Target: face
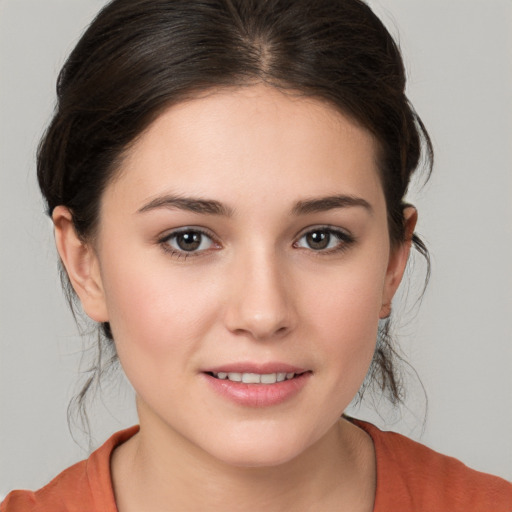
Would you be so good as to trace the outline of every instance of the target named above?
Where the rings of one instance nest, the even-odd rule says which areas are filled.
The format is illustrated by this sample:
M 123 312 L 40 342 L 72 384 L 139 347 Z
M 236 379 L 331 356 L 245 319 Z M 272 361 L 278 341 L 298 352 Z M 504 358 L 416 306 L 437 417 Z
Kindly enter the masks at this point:
M 390 251 L 385 201 L 376 163 L 376 143 L 368 132 L 320 101 L 291 96 L 262 85 L 221 91 L 172 107 L 162 114 L 131 147 L 116 179 L 108 186 L 102 198 L 99 228 L 93 246 L 77 272 L 68 270 L 87 313 L 97 321 L 110 321 L 121 363 L 137 394 L 141 427 L 166 432 L 184 444 L 230 464 L 250 466 L 275 465 L 295 458 L 329 433 L 363 381 L 374 352 L 379 317 L 383 315 L 400 280 L 407 256 L 407 246 Z

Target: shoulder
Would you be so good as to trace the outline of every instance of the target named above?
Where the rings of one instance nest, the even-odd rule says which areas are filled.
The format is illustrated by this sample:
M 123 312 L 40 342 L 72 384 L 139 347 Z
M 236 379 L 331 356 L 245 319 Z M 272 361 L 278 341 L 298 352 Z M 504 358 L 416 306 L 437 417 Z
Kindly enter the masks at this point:
M 101 510 L 105 512 L 116 512 L 116 507 L 113 492 L 110 471 L 110 458 L 114 448 L 131 437 L 138 431 L 138 427 L 133 427 L 115 434 L 88 458 L 66 469 L 45 486 L 37 491 L 17 490 L 10 492 L 0 506 L 0 512 L 22 512 L 26 511 L 43 512 L 79 512 L 95 510 Z
M 1 512 L 13 512 L 33 510 L 53 510 L 57 511 L 64 510 L 74 511 L 79 509 L 73 508 L 73 504 L 78 502 L 79 499 L 86 506 L 90 505 L 91 498 L 87 483 L 87 461 L 82 461 L 66 469 L 45 486 L 37 491 L 20 490 L 16 490 L 9 493 L 0 508 Z
M 356 420 L 355 424 L 367 432 L 372 438 L 375 447 L 377 466 L 377 491 L 375 512 L 385 511 L 392 503 L 394 511 L 407 510 L 422 510 L 478 512 L 512 512 L 512 483 L 498 477 L 470 469 L 457 459 L 443 455 L 421 444 L 394 432 L 385 432 L 368 423 Z

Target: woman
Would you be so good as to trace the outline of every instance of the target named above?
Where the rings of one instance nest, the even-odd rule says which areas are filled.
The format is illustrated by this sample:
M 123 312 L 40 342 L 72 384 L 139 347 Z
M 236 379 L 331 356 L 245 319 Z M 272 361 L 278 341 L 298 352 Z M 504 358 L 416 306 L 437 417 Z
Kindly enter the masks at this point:
M 394 399 L 399 398 L 386 331 L 392 299 L 402 277 L 412 243 L 426 252 L 414 230 L 418 213 L 403 199 L 422 152 L 431 157 L 429 137 L 404 95 L 405 79 L 401 57 L 389 34 L 365 4 L 356 0 L 339 2 L 191 2 L 117 0 L 103 10 L 73 51 L 59 79 L 59 107 L 40 147 L 37 176 L 55 226 L 57 247 L 67 276 L 87 315 L 100 325 L 106 348 L 114 349 L 136 393 L 140 426 L 117 434 L 87 461 L 68 470 L 38 493 L 13 492 L 1 510 L 208 510 L 221 507 L 230 510 L 411 510 L 510 510 L 512 486 L 501 479 L 478 473 L 395 434 L 384 434 L 369 424 L 339 417 L 360 389 L 367 374 Z

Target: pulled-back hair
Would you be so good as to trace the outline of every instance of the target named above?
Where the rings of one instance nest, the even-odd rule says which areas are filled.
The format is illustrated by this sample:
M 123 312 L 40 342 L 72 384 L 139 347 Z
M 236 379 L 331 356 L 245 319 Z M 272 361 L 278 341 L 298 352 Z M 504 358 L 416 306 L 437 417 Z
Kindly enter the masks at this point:
M 378 166 L 386 201 L 390 241 L 393 246 L 404 242 L 404 198 L 412 175 L 424 156 L 430 171 L 433 155 L 432 146 L 426 130 L 405 95 L 406 76 L 400 52 L 388 30 L 362 0 L 113 0 L 104 7 L 86 31 L 70 55 L 59 76 L 57 88 L 58 100 L 54 116 L 39 146 L 37 166 L 38 179 L 50 216 L 57 205 L 69 207 L 77 235 L 84 241 L 92 240 L 96 231 L 101 194 L 119 169 L 124 153 L 157 116 L 170 106 L 212 89 L 244 86 L 260 83 L 327 102 L 373 134 L 378 145 Z M 368 378 L 395 403 L 401 400 L 400 380 L 395 371 L 394 358 L 396 354 L 389 338 L 389 319 L 381 324 L 376 351 Z M 103 348 L 109 347 L 115 358 L 110 325 L 101 324 L 98 362 Z M 99 363 L 79 397 L 81 403 L 86 391 L 101 372 Z M 413 244 L 428 259 L 428 252 L 418 236 L 413 235 Z M 63 272 L 69 303 L 77 300 Z

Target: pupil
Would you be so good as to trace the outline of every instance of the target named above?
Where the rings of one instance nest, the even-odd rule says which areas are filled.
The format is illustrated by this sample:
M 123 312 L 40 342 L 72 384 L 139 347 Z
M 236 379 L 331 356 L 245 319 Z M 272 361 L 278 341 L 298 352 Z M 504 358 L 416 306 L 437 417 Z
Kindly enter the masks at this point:
M 315 231 L 307 235 L 307 241 L 309 246 L 314 249 L 325 249 L 329 244 L 330 238 L 330 234 L 325 231 Z
M 195 250 L 200 246 L 201 240 L 201 234 L 196 232 L 188 232 L 186 233 L 182 233 L 178 235 L 176 240 L 178 245 L 182 250 L 187 251 L 191 251 Z

